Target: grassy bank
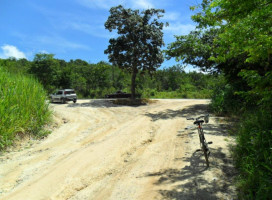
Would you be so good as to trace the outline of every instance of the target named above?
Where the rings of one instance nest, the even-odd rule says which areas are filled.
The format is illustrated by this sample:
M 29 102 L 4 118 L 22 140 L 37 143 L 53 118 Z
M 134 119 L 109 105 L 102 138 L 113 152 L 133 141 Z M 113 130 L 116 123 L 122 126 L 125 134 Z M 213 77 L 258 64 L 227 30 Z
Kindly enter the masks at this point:
M 248 102 L 240 96 L 234 95 L 235 90 L 227 85 L 215 91 L 212 97 L 211 109 L 217 114 L 224 115 L 234 116 L 239 119 L 233 131 L 237 138 L 235 147 L 233 151 L 234 160 L 237 168 L 240 173 L 236 183 L 239 195 L 239 199 L 271 199 L 272 189 L 272 117 L 271 92 L 266 92 L 266 90 L 260 90 L 256 93 L 251 92 L 249 96 L 254 99 L 254 94 L 261 96 L 261 101 L 250 101 Z
M 12 144 L 17 134 L 32 134 L 38 136 L 46 134 L 43 130 L 43 126 L 49 121 L 51 115 L 46 100 L 47 96 L 42 86 L 33 78 L 18 74 L 13 74 L 8 72 L 0 66 L 0 132 L 0 150 Z

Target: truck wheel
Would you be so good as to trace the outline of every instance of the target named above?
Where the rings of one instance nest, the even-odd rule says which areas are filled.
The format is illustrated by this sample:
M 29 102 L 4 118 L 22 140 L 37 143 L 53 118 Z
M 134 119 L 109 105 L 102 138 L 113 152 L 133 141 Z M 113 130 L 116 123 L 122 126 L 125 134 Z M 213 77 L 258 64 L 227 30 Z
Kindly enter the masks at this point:
M 64 98 L 60 101 L 64 104 L 66 103 L 66 102 Z
M 77 100 L 73 100 L 73 101 L 75 104 Z

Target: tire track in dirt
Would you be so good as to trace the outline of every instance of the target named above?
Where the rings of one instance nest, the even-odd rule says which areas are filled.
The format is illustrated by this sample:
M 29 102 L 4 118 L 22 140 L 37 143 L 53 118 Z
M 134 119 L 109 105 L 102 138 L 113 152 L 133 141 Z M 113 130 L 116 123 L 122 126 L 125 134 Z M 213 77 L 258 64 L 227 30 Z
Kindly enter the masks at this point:
M 79 100 L 77 104 L 53 104 L 52 106 L 58 117 L 67 120 L 47 138 L 33 145 L 28 149 L 13 153 L 11 158 L 7 160 L 3 159 L 11 154 L 4 155 L 0 167 L 0 198 L 7 199 L 107 199 L 167 199 L 168 191 L 174 191 L 181 181 L 173 179 L 181 169 L 187 169 L 188 161 L 191 154 L 192 137 L 181 132 L 188 124 L 185 118 L 190 112 L 191 107 L 197 104 L 206 105 L 208 100 L 159 100 L 154 104 L 139 107 L 117 106 L 105 100 Z M 1 181 L 6 180 L 8 184 Z

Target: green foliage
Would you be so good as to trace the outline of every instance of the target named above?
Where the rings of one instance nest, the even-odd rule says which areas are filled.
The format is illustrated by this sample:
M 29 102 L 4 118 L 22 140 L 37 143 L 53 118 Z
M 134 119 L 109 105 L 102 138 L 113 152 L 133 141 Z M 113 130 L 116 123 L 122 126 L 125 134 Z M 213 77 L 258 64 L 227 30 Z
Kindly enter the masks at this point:
M 242 91 L 236 93 L 238 94 L 244 97 L 244 98 L 247 102 L 251 102 L 254 101 L 261 109 L 265 109 L 268 113 L 268 111 L 272 111 L 272 102 L 271 104 L 272 96 L 272 71 L 267 72 L 264 76 L 259 75 L 257 71 L 251 70 L 243 70 L 238 74 L 241 76 L 245 79 L 247 83 L 251 88 L 251 90 L 247 91 L 248 92 Z
M 110 94 L 120 90 L 130 93 L 131 79 L 129 72 L 123 70 L 117 67 L 104 62 L 101 62 L 94 64 L 78 59 L 67 62 L 63 60 L 55 59 L 52 54 L 46 55 L 42 54 L 38 54 L 36 60 L 32 62 L 28 61 L 27 64 L 22 73 L 27 75 L 30 70 L 35 77 L 44 85 L 48 93 L 51 93 L 57 89 L 64 88 L 75 88 L 79 98 L 103 98 L 106 94 Z M 212 75 L 194 72 L 185 73 L 184 68 L 179 65 L 176 65 L 171 67 L 157 70 L 150 78 L 149 72 L 140 71 L 135 81 L 137 86 L 136 89 L 136 94 L 140 94 L 142 97 L 153 98 L 210 98 L 212 89 L 213 89 L 218 78 Z M 17 63 L 21 63 L 21 60 L 11 59 L 2 59 L 1 62 L 6 64 L 5 68 L 14 71 L 21 66 Z M 34 67 L 49 68 L 48 73 L 42 73 L 37 70 L 37 74 L 32 71 Z M 55 80 L 51 82 L 42 80 L 47 78 L 54 77 Z M 54 72 L 57 72 L 57 76 L 54 76 Z
M 235 156 L 236 164 L 241 173 L 239 177 L 239 181 L 240 199 L 268 199 L 271 197 L 272 187 L 272 122 L 272 116 L 271 112 L 261 111 L 256 111 L 253 113 L 244 113 L 243 119 L 238 128 L 237 141 L 237 145 L 235 149 Z
M 59 79 L 60 75 L 60 66 L 56 59 L 54 59 L 54 55 L 52 54 L 36 54 L 34 59 L 29 69 L 29 73 L 32 74 L 38 78 L 38 79 L 46 89 L 46 90 L 51 91 L 52 91 L 55 89 L 51 86 L 53 85 L 57 85 L 57 80 Z
M 191 18 L 198 24 L 197 30 L 185 36 L 177 36 L 176 41 L 168 46 L 167 55 L 188 64 L 200 67 L 203 70 L 222 73 L 225 77 L 225 81 L 219 82 L 213 93 L 211 107 L 216 112 L 222 114 L 234 114 L 238 116 L 242 119 L 238 125 L 238 133 L 237 148 L 235 154 L 237 165 L 241 172 L 239 188 L 240 190 L 240 199 L 269 199 L 272 192 L 271 159 L 271 152 L 272 136 L 271 132 L 272 94 L 272 70 L 271 66 L 272 42 L 271 18 L 272 4 L 270 0 L 257 0 L 253 1 L 235 0 L 203 0 L 200 4 L 191 8 L 193 10 L 198 12 Z
M 175 56 L 176 61 L 181 61 L 184 63 L 199 67 L 201 69 L 204 71 L 218 71 L 218 65 L 216 62 L 209 59 L 211 56 L 215 47 L 213 47 L 213 43 L 214 39 L 218 36 L 219 30 L 215 28 L 204 31 L 199 30 L 190 32 L 188 35 L 176 36 L 176 41 L 169 44 L 167 49 L 165 52 L 167 60 Z
M 48 107 L 47 99 L 47 95 L 42 86 L 33 78 L 29 77 L 19 74 L 13 74 L 4 69 L 0 66 L 0 97 L 1 95 L 0 104 L 0 150 L 12 144 L 16 134 L 29 134 L 38 135 L 42 133 L 44 134 L 43 127 L 48 121 L 50 118 L 50 114 Z
M 149 79 L 146 81 L 142 80 L 141 84 L 138 85 L 143 87 L 140 88 L 140 92 L 144 98 L 211 98 L 212 91 L 215 86 L 214 82 L 219 78 L 214 76 L 213 76 L 195 72 L 186 73 L 181 69 L 174 66 L 166 69 L 159 70 L 154 74 L 154 78 L 153 82 Z
M 23 58 L 24 59 L 18 59 L 18 60 L 14 58 L 10 58 L 6 59 L 0 59 L 0 66 L 4 67 L 7 71 L 14 73 L 21 73 L 25 74 L 29 68 L 31 64 L 31 62 Z
M 230 114 L 232 115 L 233 113 L 237 114 L 242 112 L 245 104 L 244 100 L 239 95 L 235 94 L 236 89 L 235 88 L 233 84 L 228 84 L 226 79 L 222 76 L 218 77 L 217 81 L 212 93 L 213 93 L 211 97 L 211 102 L 210 107 L 213 112 L 220 115 L 225 115 Z
M 214 51 L 218 54 L 212 58 L 217 61 L 225 61 L 241 55 L 246 54 L 247 56 L 246 62 L 253 63 L 261 63 L 264 67 L 268 67 L 271 60 L 272 49 L 271 30 L 271 17 L 272 3 L 268 0 L 257 0 L 253 1 L 235 0 L 231 1 L 225 0 L 216 0 L 210 1 L 204 0 L 200 7 L 203 11 L 193 16 L 193 20 L 199 23 L 199 27 L 220 27 L 220 33 L 214 42 L 217 47 Z
M 164 12 L 164 10 L 156 9 L 148 9 L 141 12 L 138 10 L 126 9 L 119 5 L 119 6 L 110 8 L 110 15 L 105 23 L 105 28 L 110 31 L 117 30 L 118 37 L 109 39 L 109 47 L 105 50 L 105 54 L 108 54 L 109 61 L 122 69 L 124 69 L 131 73 L 131 88 L 132 98 L 135 97 L 136 82 L 136 77 L 139 71 L 147 71 L 150 73 L 154 72 L 164 60 L 162 52 L 160 48 L 164 45 L 162 29 L 163 29 L 163 23 L 158 21 Z
M 254 108 L 246 112 L 238 130 L 237 145 L 235 152 L 237 166 L 241 172 L 239 186 L 240 191 L 241 189 L 241 197 L 248 199 L 269 199 L 272 192 L 272 122 L 272 95 L 271 91 L 272 85 L 272 77 L 271 72 L 267 72 L 264 76 L 259 75 L 255 70 L 243 70 L 239 75 L 243 77 L 251 88 L 248 92 L 242 91 L 236 93 L 240 95 L 245 99 L 247 105 L 252 102 L 256 103 Z

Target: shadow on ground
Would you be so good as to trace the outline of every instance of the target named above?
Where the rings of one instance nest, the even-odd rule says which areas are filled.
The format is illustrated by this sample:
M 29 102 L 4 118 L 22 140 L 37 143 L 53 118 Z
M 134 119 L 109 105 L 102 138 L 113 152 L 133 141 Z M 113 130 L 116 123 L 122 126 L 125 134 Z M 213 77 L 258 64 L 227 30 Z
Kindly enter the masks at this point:
M 234 185 L 234 179 L 237 173 L 233 165 L 233 160 L 225 154 L 222 148 L 210 148 L 211 155 L 209 160 L 211 165 L 207 169 L 205 161 L 202 151 L 196 151 L 191 154 L 191 156 L 186 155 L 186 157 L 175 158 L 175 161 L 179 161 L 188 162 L 188 165 L 180 169 L 167 169 L 157 172 L 150 172 L 143 175 L 143 177 L 155 177 L 154 185 L 156 185 L 160 188 L 158 191 L 162 199 L 208 200 L 223 199 L 237 199 Z M 154 121 L 162 119 L 170 119 L 178 117 L 187 118 L 192 116 L 194 117 L 208 112 L 208 105 L 204 104 L 197 104 L 199 105 L 190 106 L 182 110 L 167 110 L 163 112 L 155 113 L 149 113 L 145 115 L 149 117 Z M 228 125 L 222 118 L 212 117 L 212 122 L 203 125 L 207 140 L 209 141 L 209 135 L 221 136 L 225 136 L 229 134 L 228 131 L 231 125 Z M 185 138 L 189 136 L 191 138 L 197 133 L 197 129 L 181 130 L 177 135 L 178 137 Z M 195 149 L 200 148 L 197 145 Z
M 231 127 L 231 125 L 229 124 L 219 124 L 215 125 L 211 123 L 212 124 L 204 124 L 203 127 L 205 134 L 212 135 L 222 136 L 226 136 L 230 135 L 229 132 L 229 131 Z
M 131 104 L 130 100 L 126 99 L 96 99 L 92 100 L 89 100 L 89 102 L 79 103 L 74 103 L 68 104 L 67 108 L 68 107 L 85 107 L 102 108 L 118 107 L 122 107 L 126 106 L 131 107 L 135 107 L 146 106 L 146 103 L 143 103 L 141 102 L 137 99 L 133 102 Z
M 235 173 L 235 171 L 232 165 L 232 160 L 225 155 L 220 148 L 218 149 L 211 149 L 212 154 L 213 158 L 211 161 L 211 166 L 213 167 L 207 168 L 206 166 L 203 154 L 201 151 L 197 151 L 192 154 L 191 157 L 178 158 L 188 162 L 191 164 L 181 169 L 167 169 L 163 171 L 147 173 L 142 177 L 157 177 L 157 180 L 154 184 L 158 186 L 166 186 L 166 188 L 173 188 L 168 190 L 158 190 L 158 193 L 161 195 L 162 199 L 178 199 L 195 200 L 199 199 L 204 200 L 213 200 L 218 199 L 218 193 L 228 194 L 233 200 L 235 197 L 230 195 L 234 193 L 230 188 L 233 184 L 233 180 Z M 210 168 L 216 168 L 222 171 L 222 174 L 220 175 L 220 179 L 214 174 L 209 173 Z M 225 199 L 226 196 L 222 195 L 222 199 Z M 211 174 L 208 178 L 207 174 Z
M 190 106 L 184 109 L 180 110 L 174 110 L 168 109 L 164 111 L 156 113 L 146 113 L 145 116 L 151 117 L 152 121 L 156 121 L 161 119 L 163 120 L 170 119 L 178 117 L 185 117 L 183 118 L 189 117 L 196 116 L 207 113 L 208 111 L 208 105 L 206 104 L 195 104 L 197 105 Z
M 146 113 L 145 116 L 150 117 L 152 121 L 163 120 L 171 119 L 176 118 L 187 118 L 199 116 L 205 114 L 209 112 L 208 105 L 206 104 L 195 104 L 197 105 L 190 106 L 184 109 L 180 110 L 174 110 L 168 109 L 164 111 L 156 113 Z M 232 122 L 225 123 L 217 123 L 220 119 L 219 117 L 212 117 L 215 122 L 216 120 L 216 124 L 211 123 L 205 124 L 204 122 L 203 126 L 205 133 L 212 135 L 219 135 L 217 136 L 224 135 L 229 135 L 229 130 L 231 127 Z M 195 128 L 195 127 L 192 122 L 192 125 L 188 128 Z
M 86 107 L 101 108 L 118 107 L 122 107 L 121 105 L 117 105 L 113 103 L 113 100 L 101 99 L 97 99 L 93 100 L 88 101 L 90 102 L 78 103 L 72 103 L 67 105 L 67 107 Z

